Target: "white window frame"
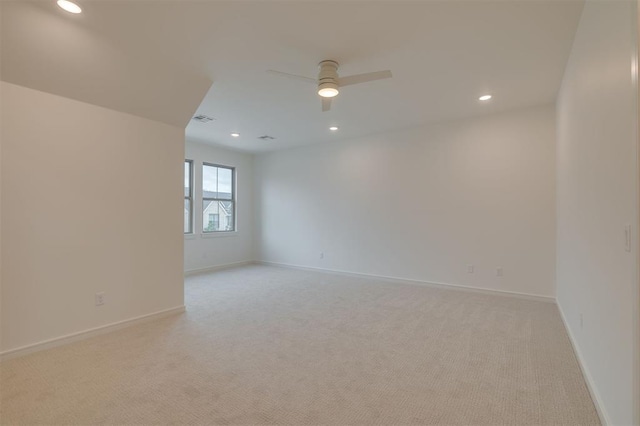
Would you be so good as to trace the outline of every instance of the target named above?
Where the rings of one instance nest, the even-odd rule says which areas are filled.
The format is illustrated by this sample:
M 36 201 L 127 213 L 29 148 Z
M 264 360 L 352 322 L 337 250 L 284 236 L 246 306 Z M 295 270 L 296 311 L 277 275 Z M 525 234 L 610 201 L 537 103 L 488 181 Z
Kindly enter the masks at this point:
M 194 182 L 194 160 L 185 159 L 184 162 L 189 164 L 189 194 L 184 196 L 185 201 L 189 201 L 189 228 L 188 232 L 184 232 L 184 235 L 194 235 L 194 198 L 193 196 L 194 192 L 193 188 Z M 183 228 L 184 230 L 184 223 Z
M 202 234 L 205 235 L 228 233 L 235 233 L 237 229 L 236 193 L 236 168 L 232 166 L 203 162 L 202 165 L 202 175 L 201 184 L 202 202 L 200 215 L 202 216 L 204 205 L 206 201 L 218 201 L 231 202 L 233 214 L 232 216 L 233 222 L 233 228 L 229 230 L 206 231 L 204 225 L 204 219 L 202 226 Z M 231 199 L 214 198 L 210 197 L 205 197 L 204 184 L 204 167 L 213 167 L 231 170 L 232 179 L 231 184 Z

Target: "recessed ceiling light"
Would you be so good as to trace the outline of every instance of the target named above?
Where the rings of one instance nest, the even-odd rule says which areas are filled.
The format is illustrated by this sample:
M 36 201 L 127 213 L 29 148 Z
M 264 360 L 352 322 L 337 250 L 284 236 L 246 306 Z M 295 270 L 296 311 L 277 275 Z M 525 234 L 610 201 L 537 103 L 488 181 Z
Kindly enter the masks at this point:
M 339 128 L 335 126 L 333 126 L 329 128 L 331 131 L 337 131 Z
M 492 97 L 492 95 L 484 95 L 477 98 L 481 101 L 487 101 L 491 99 Z
M 82 9 L 76 4 L 68 0 L 57 0 L 57 5 L 61 8 L 68 12 L 75 14 L 78 14 L 82 12 Z
M 234 137 L 238 137 L 241 135 L 238 133 L 231 133 L 231 136 Z

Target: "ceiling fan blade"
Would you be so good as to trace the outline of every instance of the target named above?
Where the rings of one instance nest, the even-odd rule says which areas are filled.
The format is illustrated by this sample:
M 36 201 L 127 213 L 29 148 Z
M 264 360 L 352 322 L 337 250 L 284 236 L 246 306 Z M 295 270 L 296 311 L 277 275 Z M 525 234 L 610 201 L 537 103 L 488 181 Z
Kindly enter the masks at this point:
M 315 79 L 303 76 L 272 70 L 268 70 L 265 72 L 275 75 L 288 78 L 295 79 L 302 81 L 304 81 L 310 83 L 317 84 L 317 79 Z
M 340 87 L 356 84 L 368 82 L 382 79 L 391 78 L 392 74 L 390 70 L 385 70 L 387 71 L 382 71 L 360 74 L 343 77 L 338 79 L 338 83 Z
M 331 106 L 332 98 L 328 98 L 324 97 L 322 99 L 322 111 L 325 112 L 330 110 Z

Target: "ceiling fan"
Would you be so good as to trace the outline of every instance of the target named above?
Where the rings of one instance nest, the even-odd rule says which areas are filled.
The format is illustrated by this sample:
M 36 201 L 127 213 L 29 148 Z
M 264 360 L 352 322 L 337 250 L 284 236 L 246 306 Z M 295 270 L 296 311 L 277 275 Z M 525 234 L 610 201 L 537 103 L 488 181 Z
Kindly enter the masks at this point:
M 315 84 L 317 84 L 318 92 L 322 100 L 322 112 L 330 111 L 332 98 L 338 95 L 341 87 L 373 81 L 392 77 L 392 73 L 388 70 L 354 75 L 343 77 L 338 77 L 338 69 L 339 65 L 336 61 L 330 60 L 324 60 L 319 63 L 319 74 L 317 79 L 282 72 L 273 70 L 266 71 L 272 74 L 304 81 Z

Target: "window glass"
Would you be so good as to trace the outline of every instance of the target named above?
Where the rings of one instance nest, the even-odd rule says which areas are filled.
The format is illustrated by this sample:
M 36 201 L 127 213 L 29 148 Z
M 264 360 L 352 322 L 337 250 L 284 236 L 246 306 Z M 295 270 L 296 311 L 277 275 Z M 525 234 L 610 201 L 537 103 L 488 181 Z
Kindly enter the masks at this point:
M 216 232 L 235 231 L 235 168 L 209 164 L 203 164 L 202 193 L 202 217 L 203 233 Z

